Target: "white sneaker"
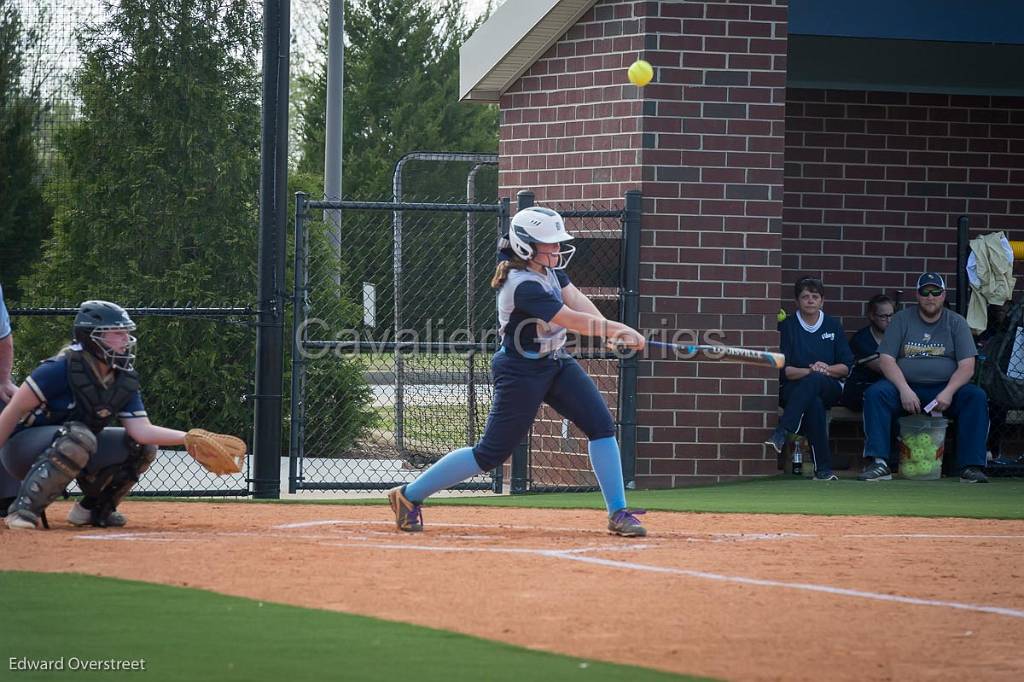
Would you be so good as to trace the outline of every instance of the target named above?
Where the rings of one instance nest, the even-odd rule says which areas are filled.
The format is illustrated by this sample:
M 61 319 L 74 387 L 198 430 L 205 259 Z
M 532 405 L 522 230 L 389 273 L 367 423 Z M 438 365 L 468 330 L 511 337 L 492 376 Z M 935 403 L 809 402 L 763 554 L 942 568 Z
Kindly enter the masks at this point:
M 41 524 L 38 518 L 34 519 L 30 518 L 31 512 L 17 511 L 8 514 L 5 518 L 6 525 L 9 529 L 18 530 L 35 530 L 40 528 Z
M 76 502 L 69 511 L 67 517 L 67 521 L 74 526 L 81 526 L 92 525 L 92 511 L 81 506 L 80 502 Z M 116 510 L 111 512 L 107 518 L 106 525 L 109 527 L 121 527 L 125 526 L 127 521 L 125 516 Z

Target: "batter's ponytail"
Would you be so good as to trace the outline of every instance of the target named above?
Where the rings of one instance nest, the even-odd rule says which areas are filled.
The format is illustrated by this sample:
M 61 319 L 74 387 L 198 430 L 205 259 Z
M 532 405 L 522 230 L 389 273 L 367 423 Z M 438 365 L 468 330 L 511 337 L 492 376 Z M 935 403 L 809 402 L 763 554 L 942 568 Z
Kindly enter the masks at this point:
M 496 268 L 495 273 L 491 281 L 492 288 L 496 289 L 500 289 L 508 278 L 509 271 L 512 269 L 519 269 L 521 270 L 528 269 L 528 265 L 527 261 L 517 258 L 513 258 L 508 260 L 503 260 L 499 262 Z

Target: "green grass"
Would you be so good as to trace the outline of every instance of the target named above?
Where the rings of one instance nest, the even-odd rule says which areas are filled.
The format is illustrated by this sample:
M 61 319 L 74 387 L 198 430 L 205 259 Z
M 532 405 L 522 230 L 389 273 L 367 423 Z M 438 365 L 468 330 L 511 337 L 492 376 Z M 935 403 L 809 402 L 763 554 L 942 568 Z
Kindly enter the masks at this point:
M 927 482 L 897 480 L 874 483 L 845 480 L 826 483 L 781 476 L 766 479 L 670 490 L 626 491 L 630 506 L 662 511 L 709 513 L 744 513 L 877 516 L 957 517 L 969 518 L 1024 519 L 1024 479 L 995 478 L 988 484 L 964 485 L 956 478 Z M 444 497 L 429 500 L 430 506 L 461 505 L 545 508 L 600 509 L 605 506 L 599 493 L 546 493 L 511 496 L 477 496 L 461 498 Z M 307 498 L 272 501 L 283 504 L 353 504 L 364 505 L 387 504 L 381 491 L 362 497 L 342 500 Z M 136 498 L 181 502 L 181 498 Z M 246 500 L 230 500 L 242 504 L 253 503 Z
M 964 485 L 956 478 L 927 482 L 897 480 L 873 483 L 845 480 L 827 483 L 787 477 L 776 477 L 768 479 L 673 490 L 628 491 L 629 505 L 653 510 L 714 513 L 753 513 L 831 515 L 861 515 L 1024 519 L 1024 479 L 994 479 L 988 484 Z M 474 504 L 556 508 L 604 508 L 599 493 L 571 494 L 558 493 L 482 499 L 438 500 L 438 504 Z
M 41 574 L 0 571 L 0 589 L 8 619 L 0 645 L 0 668 L 20 680 L 87 679 L 98 680 L 124 679 L 135 674 L 148 681 L 224 681 L 341 680 L 365 681 L 531 680 L 643 681 L 696 679 L 641 668 L 590 661 L 544 653 L 444 631 L 335 612 L 301 608 L 222 595 L 204 591 L 72 574 Z M 23 672 L 9 668 L 9 659 L 50 660 L 62 657 L 94 660 L 145 659 L 145 671 Z M 495 602 L 486 608 L 501 609 Z

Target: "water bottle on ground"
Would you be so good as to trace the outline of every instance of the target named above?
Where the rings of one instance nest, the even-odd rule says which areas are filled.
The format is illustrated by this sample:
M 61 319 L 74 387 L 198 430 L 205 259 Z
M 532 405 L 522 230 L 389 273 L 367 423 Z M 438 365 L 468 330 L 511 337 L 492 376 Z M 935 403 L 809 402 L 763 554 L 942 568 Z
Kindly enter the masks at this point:
M 793 475 L 802 476 L 803 474 L 802 470 L 803 456 L 801 440 L 803 440 L 798 438 L 793 442 L 792 461 L 792 471 Z

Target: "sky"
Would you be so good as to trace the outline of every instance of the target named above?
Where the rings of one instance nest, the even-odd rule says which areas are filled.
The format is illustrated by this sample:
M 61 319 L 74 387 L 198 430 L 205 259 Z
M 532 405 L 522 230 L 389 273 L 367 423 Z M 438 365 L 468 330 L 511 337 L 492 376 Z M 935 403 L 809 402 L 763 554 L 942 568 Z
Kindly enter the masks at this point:
M 470 19 L 475 18 L 481 14 L 487 5 L 487 0 L 465 0 L 464 5 L 466 8 L 466 14 Z M 498 5 L 503 4 L 504 0 L 498 0 L 493 4 Z

